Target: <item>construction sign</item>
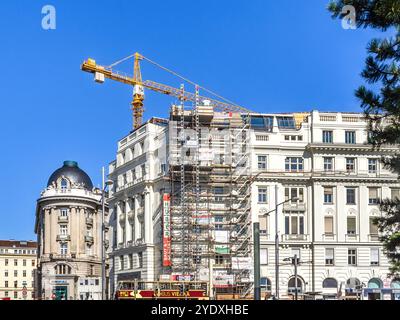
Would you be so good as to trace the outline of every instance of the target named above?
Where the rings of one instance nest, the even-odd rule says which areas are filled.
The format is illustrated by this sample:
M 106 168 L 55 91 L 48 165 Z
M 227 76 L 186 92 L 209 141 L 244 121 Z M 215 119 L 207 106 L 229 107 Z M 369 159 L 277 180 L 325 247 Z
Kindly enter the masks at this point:
M 170 204 L 170 194 L 164 194 L 163 197 L 163 265 L 164 267 L 169 266 L 171 266 L 171 225 Z

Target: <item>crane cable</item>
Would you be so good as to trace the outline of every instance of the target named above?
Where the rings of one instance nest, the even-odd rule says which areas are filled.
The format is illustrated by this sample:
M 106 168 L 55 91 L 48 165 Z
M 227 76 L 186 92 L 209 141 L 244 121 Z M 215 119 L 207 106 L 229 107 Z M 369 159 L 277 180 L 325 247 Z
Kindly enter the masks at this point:
M 157 63 L 142 55 L 140 55 L 143 59 L 175 76 L 193 85 L 193 86 L 197 86 L 201 89 L 208 93 L 213 95 L 220 99 L 225 101 L 233 106 L 239 106 L 239 105 L 230 100 L 225 98 L 210 90 L 197 84 L 190 80 L 167 68 Z M 128 56 L 117 61 L 109 66 L 107 67 L 111 69 L 113 69 L 111 68 L 121 63 L 126 61 L 135 56 L 135 54 L 133 54 Z M 246 108 L 240 107 L 241 108 L 245 109 Z

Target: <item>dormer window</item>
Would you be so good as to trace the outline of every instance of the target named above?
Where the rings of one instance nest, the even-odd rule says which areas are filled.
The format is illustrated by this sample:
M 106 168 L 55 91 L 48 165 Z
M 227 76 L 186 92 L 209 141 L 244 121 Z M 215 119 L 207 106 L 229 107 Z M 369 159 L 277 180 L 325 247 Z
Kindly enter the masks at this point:
M 64 178 L 62 178 L 61 181 L 61 188 L 62 190 L 66 190 L 68 186 L 68 181 Z

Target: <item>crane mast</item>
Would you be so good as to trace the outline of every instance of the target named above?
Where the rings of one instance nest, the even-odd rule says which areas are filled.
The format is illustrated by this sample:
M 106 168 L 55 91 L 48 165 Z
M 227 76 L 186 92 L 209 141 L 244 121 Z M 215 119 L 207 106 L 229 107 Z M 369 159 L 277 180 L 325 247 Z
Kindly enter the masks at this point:
M 206 101 L 217 110 L 228 112 L 250 112 L 249 110 L 231 103 L 221 101 L 204 96 L 196 96 L 196 94 L 189 92 L 182 92 L 181 89 L 153 81 L 149 80 L 142 80 L 140 61 L 144 59 L 143 55 L 137 53 L 120 61 L 124 61 L 134 56 L 134 68 L 133 77 L 119 71 L 113 69 L 113 66 L 119 63 L 119 62 L 107 67 L 107 66 L 98 65 L 95 60 L 90 58 L 83 62 L 81 66 L 81 70 L 90 73 L 94 74 L 95 81 L 99 83 L 104 83 L 105 78 L 133 86 L 133 96 L 131 104 L 133 115 L 133 127 L 135 129 L 141 126 L 144 112 L 144 88 L 157 92 L 175 97 L 183 101 L 190 101 L 195 102 L 197 98 L 201 101 Z

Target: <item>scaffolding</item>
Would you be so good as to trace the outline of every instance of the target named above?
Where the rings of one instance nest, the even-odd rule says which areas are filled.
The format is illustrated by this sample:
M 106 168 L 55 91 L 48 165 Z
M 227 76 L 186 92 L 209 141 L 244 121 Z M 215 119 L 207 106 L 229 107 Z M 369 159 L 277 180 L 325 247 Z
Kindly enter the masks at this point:
M 198 88 L 196 88 L 196 99 L 192 108 L 186 108 L 183 99 L 180 104 L 171 107 L 169 127 L 169 173 L 171 196 L 171 266 L 168 271 L 173 275 L 179 275 L 181 280 L 210 281 L 216 293 L 221 292 L 233 294 L 244 298 L 252 294 L 253 283 L 252 274 L 251 178 L 249 117 L 240 113 L 228 112 L 217 112 L 205 101 L 200 105 Z M 184 87 L 180 88 L 184 97 Z

